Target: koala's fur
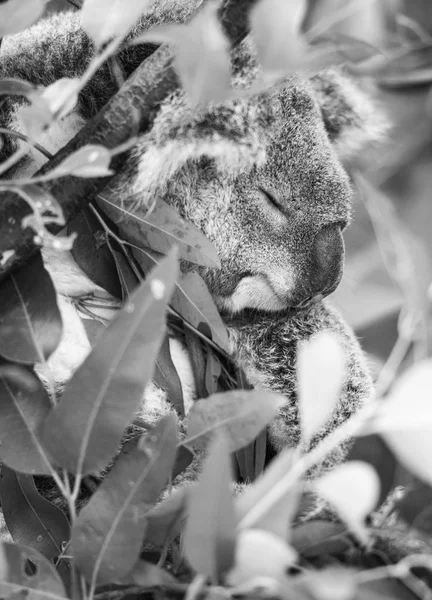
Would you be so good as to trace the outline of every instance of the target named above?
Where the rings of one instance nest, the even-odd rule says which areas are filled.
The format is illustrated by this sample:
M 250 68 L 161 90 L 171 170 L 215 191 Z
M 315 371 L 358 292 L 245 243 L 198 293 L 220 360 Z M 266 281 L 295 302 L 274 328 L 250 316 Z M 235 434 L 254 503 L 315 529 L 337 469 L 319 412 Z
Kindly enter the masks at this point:
M 322 298 L 334 290 L 342 274 L 343 250 L 340 232 L 350 221 L 351 184 L 341 163 L 379 135 L 380 123 L 369 100 L 339 71 L 329 70 L 310 78 L 293 75 L 277 88 L 248 98 L 199 109 L 192 108 L 182 90 L 164 99 L 150 131 L 139 139 L 123 171 L 102 194 L 114 201 L 126 201 L 132 196 L 146 203 L 156 196 L 162 198 L 214 242 L 221 260 L 221 270 L 199 268 L 228 327 L 233 360 L 243 368 L 251 385 L 283 393 L 288 400 L 270 429 L 270 440 L 275 450 L 297 445 L 300 438 L 295 369 L 298 344 L 321 331 L 329 330 L 337 334 L 348 354 L 348 373 L 337 408 L 318 440 L 336 427 L 371 396 L 371 381 L 360 346 L 341 316 Z M 91 43 L 79 27 L 78 14 L 68 13 L 50 17 L 24 33 L 4 40 L 0 55 L 0 77 L 16 77 L 47 86 L 60 78 L 81 75 L 93 52 Z M 60 130 L 40 141 L 53 150 L 67 141 L 86 119 L 91 118 L 116 90 L 108 69 L 104 67 L 83 90 L 77 110 L 59 126 Z M 45 253 L 47 268 L 52 272 L 66 318 L 77 321 L 65 329 L 78 332 L 78 318 L 66 296 L 76 296 L 97 288 L 65 258 Z M 139 27 L 172 20 L 182 22 L 201 4 L 200 0 L 158 2 Z M 233 82 L 240 87 L 248 87 L 259 70 L 250 42 L 246 40 L 233 54 Z M 10 99 L 0 109 L 0 125 L 18 128 L 20 99 Z M 154 49 L 154 45 L 128 49 L 120 57 L 127 74 Z M 74 343 L 83 347 L 68 376 L 90 350 L 86 337 Z M 171 409 L 162 393 L 158 394 L 159 407 L 151 406 L 157 416 Z M 10 154 L 19 142 L 5 137 L 0 159 Z M 39 159 L 34 152 L 20 166 L 21 171 L 32 171 Z M 324 468 L 342 460 L 347 448 L 341 448 L 326 461 Z M 71 354 L 68 338 L 62 341 L 63 357 Z M 182 270 L 197 268 L 184 262 Z

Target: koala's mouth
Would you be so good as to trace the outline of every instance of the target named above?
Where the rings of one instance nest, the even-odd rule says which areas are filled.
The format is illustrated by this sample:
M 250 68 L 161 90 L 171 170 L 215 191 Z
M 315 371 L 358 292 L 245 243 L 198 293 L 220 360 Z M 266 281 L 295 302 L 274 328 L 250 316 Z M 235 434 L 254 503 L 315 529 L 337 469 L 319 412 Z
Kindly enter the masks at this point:
M 282 312 L 292 316 L 310 309 L 321 301 L 336 289 L 340 280 L 340 276 L 327 287 L 314 294 L 307 295 L 303 292 L 302 298 L 296 302 L 293 296 L 288 290 L 285 295 L 275 288 L 270 279 L 264 274 L 248 274 L 243 276 L 237 284 L 232 294 L 225 296 L 217 296 L 215 299 L 220 309 L 224 312 L 226 311 L 233 314 L 243 314 L 255 312 L 264 313 L 273 313 Z

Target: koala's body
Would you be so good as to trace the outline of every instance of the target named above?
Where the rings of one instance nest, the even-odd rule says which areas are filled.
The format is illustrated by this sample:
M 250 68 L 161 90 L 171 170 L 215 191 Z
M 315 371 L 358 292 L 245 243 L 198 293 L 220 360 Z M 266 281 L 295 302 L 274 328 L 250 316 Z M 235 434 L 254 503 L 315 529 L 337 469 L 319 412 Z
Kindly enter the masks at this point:
M 145 204 L 153 197 L 161 198 L 202 231 L 215 245 L 221 260 L 221 269 L 198 268 L 227 324 L 233 361 L 243 369 L 251 385 L 283 393 L 288 400 L 270 429 L 269 440 L 276 451 L 299 444 L 300 435 L 295 368 L 299 343 L 326 329 L 335 333 L 346 350 L 348 369 L 340 399 L 329 423 L 316 438 L 322 437 L 341 423 L 371 396 L 371 381 L 359 343 L 339 314 L 323 299 L 337 287 L 342 273 L 344 248 L 341 233 L 350 220 L 351 184 L 342 164 L 345 156 L 363 148 L 379 131 L 369 100 L 338 71 L 326 71 L 311 78 L 293 76 L 276 89 L 235 101 L 193 110 L 182 90 L 163 100 L 150 131 L 141 137 L 129 156 L 125 168 L 102 193 L 114 203 L 138 197 Z M 81 75 L 93 52 L 92 44 L 80 29 L 78 14 L 66 13 L 51 17 L 25 32 L 4 41 L 0 56 L 0 77 L 16 77 L 46 86 L 60 78 Z M 112 298 L 85 276 L 69 255 L 45 251 L 45 262 L 56 286 L 65 323 L 65 335 L 50 362 L 58 382 L 66 381 L 91 349 L 80 318 L 69 298 L 95 292 Z M 107 68 L 102 70 L 82 92 L 77 109 L 51 130 L 41 142 L 52 152 L 63 146 L 103 105 L 116 90 Z M 168 21 L 185 21 L 202 2 L 196 0 L 185 3 L 171 1 L 157 2 L 140 27 Z M 233 78 L 238 87 L 249 85 L 259 69 L 247 40 L 233 54 Z M 171 409 L 164 392 L 153 385 L 147 390 L 143 410 L 144 418 L 155 420 Z M 186 397 L 192 402 L 195 396 L 193 375 L 185 350 L 173 339 L 174 361 L 181 375 Z M 1 126 L 20 128 L 19 99 L 10 99 L 0 109 Z M 126 74 L 156 48 L 148 46 L 129 50 L 120 55 Z M 32 173 L 42 162 L 34 151 L 21 163 L 19 172 Z M 2 148 L 3 158 L 20 142 L 6 137 Z M 331 455 L 325 467 L 343 459 L 346 447 Z M 197 267 L 182 263 L 183 271 Z

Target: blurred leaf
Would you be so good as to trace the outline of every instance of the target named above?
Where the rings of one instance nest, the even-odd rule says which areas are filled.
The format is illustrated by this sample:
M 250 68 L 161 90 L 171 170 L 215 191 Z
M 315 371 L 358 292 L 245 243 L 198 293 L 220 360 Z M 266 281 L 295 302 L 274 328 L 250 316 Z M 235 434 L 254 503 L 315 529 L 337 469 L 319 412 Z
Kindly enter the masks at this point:
M 50 0 L 9 0 L 0 4 L 0 38 L 17 33 L 25 29 L 37 20 L 38 20 L 44 11 L 46 3 Z
M 13 469 L 26 473 L 35 474 L 51 474 L 50 464 L 41 441 L 40 428 L 52 407 L 47 393 L 40 382 L 31 371 L 27 370 L 26 377 L 32 377 L 34 382 L 34 390 L 30 392 L 27 386 L 23 387 L 15 378 L 11 380 L 5 373 L 0 378 L 0 460 Z
M 246 529 L 240 531 L 238 536 L 235 557 L 235 565 L 233 570 L 229 572 L 226 578 L 226 584 L 233 586 L 238 586 L 242 584 L 246 584 L 256 578 L 269 578 L 276 581 L 281 581 L 286 577 L 287 571 L 297 560 L 297 555 L 294 549 L 274 534 L 258 529 Z
M 355 175 L 355 182 L 361 192 L 374 227 L 387 271 L 402 292 L 405 300 L 406 317 L 399 323 L 399 332 L 404 337 L 414 337 L 424 341 L 425 348 L 432 341 L 428 339 L 428 328 L 427 324 L 430 308 L 427 291 L 432 279 L 432 264 L 427 252 L 420 241 L 407 229 L 398 217 L 394 208 L 389 199 L 359 175 Z
M 431 434 L 432 414 L 431 394 L 432 386 L 432 360 L 428 359 L 417 363 L 397 379 L 389 395 L 381 404 L 372 424 L 373 429 L 382 435 L 402 464 L 419 477 L 429 483 L 432 483 L 432 465 L 430 458 L 432 451 L 432 438 Z
M 71 542 L 71 550 L 80 571 L 89 582 L 96 581 L 100 584 L 107 584 L 125 576 L 131 570 L 138 559 L 146 527 L 146 513 L 156 502 L 170 477 L 174 461 L 177 442 L 177 432 L 176 419 L 172 414 L 161 420 L 151 432 L 136 443 L 129 443 L 124 446 L 112 469 L 87 504 L 81 511 L 72 531 Z
M 339 395 L 346 376 L 346 362 L 345 353 L 335 334 L 323 331 L 307 342 L 302 343 L 299 348 L 297 360 L 298 391 L 299 397 L 299 409 L 303 439 L 308 442 L 326 425 L 339 399 Z
M 384 502 L 388 495 L 395 485 L 396 475 L 398 464 L 393 453 L 380 435 L 373 434 L 356 438 L 351 448 L 347 457 L 347 461 L 363 461 L 373 466 L 379 477 L 380 481 L 380 496 L 378 500 L 377 506 L 379 506 Z
M 177 488 L 166 498 L 149 511 L 146 515 L 147 524 L 145 534 L 145 542 L 158 547 L 162 547 L 170 540 L 175 538 L 180 532 L 186 518 L 186 511 L 188 499 L 193 486 L 183 486 Z
M 317 520 L 311 520 L 311 521 L 295 526 L 292 531 L 291 542 L 292 546 L 297 550 L 299 554 L 306 558 L 313 558 L 318 556 L 342 554 L 352 547 L 352 543 L 348 537 L 345 525 L 338 522 L 332 522 Z
M 51 112 L 56 119 L 61 119 L 70 113 L 75 107 L 78 101 L 78 95 L 80 88 L 80 80 L 77 78 L 61 78 L 42 90 L 34 93 L 40 93 L 49 107 Z
M 260 0 L 251 10 L 250 20 L 253 39 L 257 48 L 260 63 L 265 72 L 285 74 L 298 70 L 306 51 L 306 45 L 300 34 L 300 27 L 305 8 L 305 2 L 301 0 Z
M 314 599 L 319 600 L 353 600 L 359 597 L 356 595 L 357 589 L 357 583 L 355 578 L 356 572 L 352 569 L 345 568 L 341 566 L 331 566 L 321 570 L 309 573 L 302 578 L 301 575 L 299 579 L 303 579 L 303 584 Z M 298 579 L 297 583 L 301 583 Z
M 0 487 L 1 505 L 6 524 L 15 542 L 31 547 L 38 551 L 51 561 L 62 553 L 63 543 L 68 541 L 70 536 L 69 524 L 65 515 L 60 509 L 42 497 L 38 492 L 32 476 L 17 473 L 3 465 L 1 475 Z
M 38 392 L 40 388 L 40 381 L 31 369 L 27 367 L 5 361 L 0 358 L 0 376 L 11 383 L 15 384 L 17 388 L 29 394 Z
M 0 583 L 0 595 L 1 599 L 28 600 L 52 600 L 63 599 L 67 597 L 63 584 L 53 565 L 44 557 L 35 550 L 31 548 L 8 542 L 0 542 L 0 554 L 2 558 L 2 575 Z
M 201 231 L 192 224 L 182 219 L 176 210 L 158 198 L 153 208 L 149 211 L 147 207 L 137 208 L 132 212 L 119 206 L 102 196 L 103 209 L 114 222 L 118 223 L 123 235 L 131 245 L 135 244 L 137 248 L 145 250 L 149 249 L 162 254 L 166 254 L 176 244 L 181 259 L 203 266 L 220 268 L 220 261 L 214 246 L 204 235 Z
M 146 589 L 156 588 L 178 583 L 176 579 L 167 571 L 149 562 L 143 560 L 139 560 L 134 567 L 121 581 L 122 584 L 132 584 L 140 586 L 140 595 Z
M 214 584 L 220 582 L 224 574 L 233 567 L 236 539 L 236 529 L 237 521 L 230 486 L 232 479 L 230 453 L 230 445 L 223 435 L 218 435 L 210 444 L 208 452 L 198 483 L 191 491 L 188 506 L 188 516 L 183 538 L 185 555 L 193 568 L 200 574 L 210 578 Z
M 15 271 L 0 283 L 0 355 L 10 361 L 29 364 L 46 361 L 59 344 L 62 334 L 62 322 L 56 299 L 56 294 L 50 276 L 44 268 L 41 256 L 39 252 L 17 271 Z
M 29 98 L 35 90 L 35 86 L 29 82 L 18 79 L 10 78 L 2 78 L 0 81 L 0 95 L 16 95 L 23 96 Z M 0 11 L 4 8 L 0 7 Z M 1 32 L 0 35 L 1 38 Z
M 23 128 L 25 134 L 34 142 L 38 142 L 44 131 L 46 131 L 53 122 L 53 115 L 47 102 L 40 93 L 34 93 L 31 100 L 31 104 L 23 106 L 19 109 L 19 115 Z
M 106 242 L 106 238 L 99 222 L 95 216 L 89 208 L 84 208 L 68 226 L 68 234 L 73 232 L 77 234 L 77 238 L 71 251 L 72 257 L 78 265 L 91 280 L 117 298 L 122 298 L 122 291 L 116 266 L 116 262 L 111 251 Z
M 34 240 L 42 247 L 56 250 L 58 252 L 71 249 L 75 238 L 74 234 L 67 236 L 57 236 L 51 233 L 47 228 L 50 225 L 65 225 L 65 217 L 61 206 L 47 188 L 39 184 L 11 185 L 6 182 L 5 189 L 9 189 L 24 199 L 33 211 L 22 219 L 22 228 L 32 228 L 36 235 Z
M 161 388 L 167 392 L 167 399 L 176 411 L 179 416 L 184 417 L 185 413 L 181 381 L 178 374 L 171 357 L 169 341 L 168 335 L 166 336 L 157 357 L 153 379 L 157 386 Z
M 224 324 L 214 303 L 213 299 L 204 282 L 196 272 L 190 272 L 182 275 L 177 283 L 171 302 L 172 307 L 180 314 L 182 318 L 205 335 L 211 334 L 211 337 L 218 346 L 226 352 L 229 351 L 228 333 Z M 134 249 L 133 254 L 144 271 L 147 272 L 160 261 L 160 255 L 147 249 Z
M 319 495 L 333 505 L 341 517 L 347 524 L 353 532 L 363 543 L 367 543 L 368 537 L 364 524 L 365 517 L 376 507 L 380 492 L 380 485 L 378 476 L 374 468 L 365 462 L 357 461 L 352 461 L 336 467 L 333 471 L 327 473 L 314 482 L 314 488 Z
M 178 25 L 170 24 L 153 27 L 134 40 L 134 43 L 175 43 L 175 56 L 174 65 L 179 76 L 183 88 L 188 94 L 192 104 L 223 101 L 231 96 L 230 82 L 231 76 L 229 53 L 229 41 L 225 35 L 218 16 L 219 5 L 217 1 L 211 0 L 185 25 Z
M 236 498 L 236 507 L 239 518 L 243 518 L 260 500 L 266 496 L 269 491 L 293 465 L 293 449 L 286 449 L 270 463 L 262 475 L 251 485 L 247 486 L 245 492 Z M 285 494 L 280 501 L 274 505 L 271 512 L 265 514 L 255 522 L 254 527 L 270 532 L 280 537 L 285 541 L 289 540 L 292 521 L 296 513 L 300 498 L 301 490 L 298 486 L 290 490 L 289 494 Z
M 61 177 L 67 175 L 71 175 L 84 178 L 103 177 L 114 174 L 109 168 L 111 160 L 111 155 L 109 150 L 104 146 L 93 144 L 89 144 L 77 150 L 71 154 L 55 168 L 49 172 L 50 177 Z
M 172 480 L 174 480 L 179 474 L 183 473 L 186 469 L 192 462 L 194 458 L 194 454 L 189 449 L 184 446 L 180 445 L 177 449 L 176 458 L 172 474 Z
M 44 428 L 44 439 L 47 447 L 59 466 L 66 468 L 69 472 L 86 474 L 104 468 L 115 454 L 125 429 L 131 422 L 143 400 L 143 392 L 153 373 L 155 361 L 164 336 L 166 306 L 172 292 L 178 269 L 175 253 L 170 253 L 132 295 L 129 301 L 104 332 L 100 334 L 91 353 L 70 380 L 58 405 L 47 418 Z
M 409 525 L 429 536 L 432 534 L 432 488 L 428 485 L 420 481 L 416 481 L 412 487 L 406 491 L 400 500 L 396 503 L 395 508 L 401 518 Z
M 38 216 L 42 221 L 42 225 L 53 224 L 62 226 L 66 223 L 62 207 L 54 196 L 43 186 L 35 184 L 26 184 L 21 188 L 21 195 L 29 204 L 33 211 L 34 215 Z M 27 216 L 22 220 L 23 227 L 28 226 L 32 226 L 31 221 L 31 216 Z M 61 241 L 62 237 L 52 236 L 57 241 Z M 37 226 L 34 231 L 39 234 Z M 26 191 L 23 196 L 22 191 Z M 60 250 L 60 246 L 55 247 Z
M 215 394 L 206 399 L 195 402 L 188 413 L 188 422 L 187 437 L 182 443 L 187 446 L 193 447 L 197 449 L 204 449 L 207 445 L 209 439 L 217 432 L 222 432 L 229 440 L 231 453 L 251 442 L 258 434 L 276 415 L 279 409 L 285 400 L 283 396 L 263 391 L 236 390 L 223 393 Z
M 363 40 L 346 35 L 338 34 L 337 35 L 326 37 L 321 39 L 310 47 L 305 61 L 304 66 L 310 69 L 318 70 L 333 66 L 348 65 L 348 69 L 356 74 L 372 68 L 371 65 L 374 64 L 376 69 L 386 60 L 382 55 L 379 49 Z
M 99 47 L 113 38 L 123 38 L 135 24 L 141 16 L 153 2 L 153 0 L 84 0 L 81 17 L 81 25 L 84 30 L 95 43 Z

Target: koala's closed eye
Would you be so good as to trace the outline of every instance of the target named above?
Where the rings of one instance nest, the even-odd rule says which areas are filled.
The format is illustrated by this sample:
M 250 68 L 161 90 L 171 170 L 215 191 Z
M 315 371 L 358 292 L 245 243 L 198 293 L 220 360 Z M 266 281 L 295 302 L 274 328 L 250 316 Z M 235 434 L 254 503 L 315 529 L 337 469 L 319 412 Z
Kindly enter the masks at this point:
M 257 187 L 263 196 L 272 207 L 281 212 L 286 212 L 286 209 L 276 196 L 268 190 L 264 188 L 261 186 Z

